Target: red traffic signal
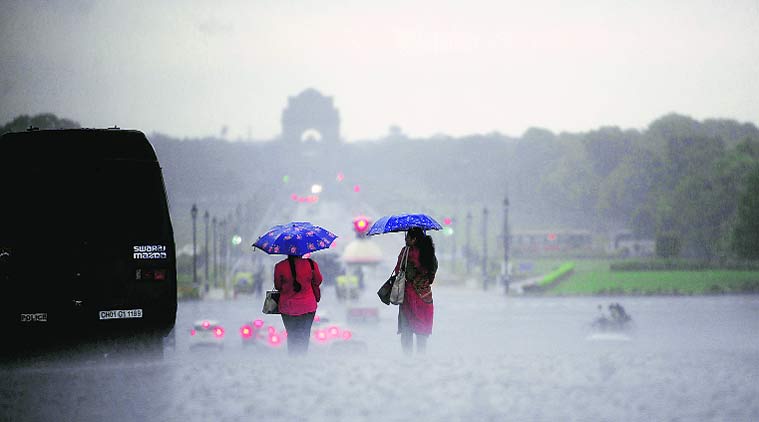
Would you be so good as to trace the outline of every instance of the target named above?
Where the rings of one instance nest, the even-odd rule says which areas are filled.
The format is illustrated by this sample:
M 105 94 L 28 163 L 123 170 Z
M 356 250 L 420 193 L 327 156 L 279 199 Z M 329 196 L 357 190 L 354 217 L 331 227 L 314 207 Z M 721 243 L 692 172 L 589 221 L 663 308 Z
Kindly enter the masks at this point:
M 368 218 L 364 216 L 359 216 L 353 220 L 354 229 L 357 233 L 362 234 L 363 234 L 368 230 L 370 226 L 370 222 Z

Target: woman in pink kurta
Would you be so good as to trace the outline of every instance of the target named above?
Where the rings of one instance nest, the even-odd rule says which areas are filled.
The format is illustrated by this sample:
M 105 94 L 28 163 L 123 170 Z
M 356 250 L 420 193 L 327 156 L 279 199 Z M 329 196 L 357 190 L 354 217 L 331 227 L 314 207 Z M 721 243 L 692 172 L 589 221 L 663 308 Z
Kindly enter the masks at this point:
M 320 296 L 320 285 L 322 281 L 322 276 L 315 261 L 295 256 L 288 256 L 288 258 L 277 263 L 274 270 L 274 284 L 276 289 L 280 291 L 279 308 L 287 334 L 288 353 L 293 354 L 303 354 L 307 352 L 310 338 L 311 328 Z
M 413 346 L 413 339 L 416 334 L 417 353 L 425 353 L 427 337 L 432 333 L 434 310 L 431 287 L 438 265 L 435 255 L 434 244 L 431 237 L 427 235 L 419 228 L 413 228 L 407 231 L 405 239 L 406 247 L 401 250 L 394 272 L 397 275 L 401 268 L 405 249 L 409 248 L 405 269 L 406 280 L 404 300 L 399 307 L 398 332 L 401 336 L 401 344 L 404 352 L 411 353 Z

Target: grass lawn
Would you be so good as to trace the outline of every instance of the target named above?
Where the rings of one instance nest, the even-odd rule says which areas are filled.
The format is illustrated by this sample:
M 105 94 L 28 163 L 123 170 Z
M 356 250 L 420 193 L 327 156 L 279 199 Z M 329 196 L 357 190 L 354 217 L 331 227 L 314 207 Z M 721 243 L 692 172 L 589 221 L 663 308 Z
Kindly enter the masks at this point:
M 573 275 L 549 290 L 547 294 L 564 295 L 625 294 L 702 294 L 759 292 L 759 271 L 708 270 L 704 271 L 653 271 L 613 272 L 608 269 L 608 261 L 603 270 L 601 265 L 586 262 L 584 266 L 579 265 L 584 261 L 576 261 L 578 265 Z

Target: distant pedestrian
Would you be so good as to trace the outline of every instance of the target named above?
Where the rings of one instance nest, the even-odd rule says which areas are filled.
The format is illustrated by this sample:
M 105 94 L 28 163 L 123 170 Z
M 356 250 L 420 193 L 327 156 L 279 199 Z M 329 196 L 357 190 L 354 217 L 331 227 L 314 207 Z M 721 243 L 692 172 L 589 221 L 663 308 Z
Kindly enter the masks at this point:
M 288 353 L 292 355 L 305 354 L 308 350 L 312 325 L 320 296 L 320 285 L 323 279 L 317 263 L 311 259 L 305 259 L 292 255 L 276 264 L 274 271 L 274 284 L 276 289 L 280 291 L 279 309 L 287 334 L 287 341 Z
M 398 326 L 398 333 L 401 337 L 401 343 L 403 351 L 408 354 L 412 353 L 414 335 L 416 335 L 416 347 L 417 353 L 425 353 L 427 340 L 432 331 L 434 310 L 431 288 L 438 266 L 433 239 L 420 228 L 412 228 L 406 232 L 405 241 L 406 246 L 401 250 L 394 272 L 395 275 L 400 271 L 405 249 L 408 248 L 408 256 L 405 269 L 406 281 L 404 299 L 399 307 Z

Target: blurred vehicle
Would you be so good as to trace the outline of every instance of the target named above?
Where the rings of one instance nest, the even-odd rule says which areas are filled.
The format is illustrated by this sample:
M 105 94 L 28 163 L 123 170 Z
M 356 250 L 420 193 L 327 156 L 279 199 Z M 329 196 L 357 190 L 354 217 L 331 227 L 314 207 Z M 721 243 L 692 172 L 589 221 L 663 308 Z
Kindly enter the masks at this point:
M 25 132 L 3 134 L 0 140 L 0 178 L 3 182 L 3 201 L 0 207 L 0 280 L 5 300 L 0 310 L 0 321 L 6 334 L 14 340 L 1 349 L 3 353 L 26 353 L 35 348 L 75 346 L 86 341 L 114 343 L 137 337 L 143 339 L 149 353 L 163 354 L 163 339 L 175 326 L 177 303 L 175 244 L 161 168 L 152 145 L 143 133 L 136 130 L 100 129 L 39 130 L 31 128 Z
M 344 324 L 332 322 L 328 316 L 316 314 L 311 331 L 311 344 L 317 347 L 350 348 L 361 350 L 366 348 L 364 343 L 354 339 L 353 331 Z M 262 319 L 256 319 L 240 327 L 240 334 L 243 346 L 247 347 L 251 346 L 273 348 L 280 348 L 286 345 L 287 333 L 281 324 L 274 324 L 268 323 Z
M 200 320 L 195 322 L 190 330 L 190 349 L 193 349 L 205 347 L 214 347 L 220 350 L 224 348 L 224 339 L 225 331 L 218 321 L 212 320 Z
M 241 326 L 239 331 L 243 347 L 257 346 L 273 348 L 280 348 L 286 340 L 286 331 L 278 326 L 272 324 L 268 324 L 262 319 L 256 319 Z
M 317 316 L 312 327 L 312 331 L 311 342 L 318 347 L 328 347 L 333 351 L 342 350 L 360 352 L 366 352 L 367 348 L 366 344 L 362 341 L 356 339 L 353 332 L 348 325 L 333 321 L 326 317 L 321 317 Z
M 349 307 L 346 312 L 346 318 L 349 323 L 379 323 L 379 309 L 376 307 Z
M 350 274 L 342 274 L 337 277 L 336 282 L 336 294 L 339 302 L 343 302 L 347 301 L 354 302 L 358 300 L 361 292 L 359 285 L 359 279 L 356 275 Z

